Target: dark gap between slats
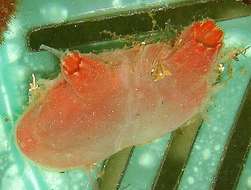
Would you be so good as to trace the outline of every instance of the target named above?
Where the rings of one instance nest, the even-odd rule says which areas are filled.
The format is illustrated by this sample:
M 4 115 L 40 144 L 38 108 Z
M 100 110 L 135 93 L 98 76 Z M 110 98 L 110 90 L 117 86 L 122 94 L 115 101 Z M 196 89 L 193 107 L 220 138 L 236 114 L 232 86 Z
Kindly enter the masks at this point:
M 100 190 L 115 190 L 119 189 L 120 184 L 125 172 L 133 152 L 134 148 L 135 147 L 129 147 L 111 156 L 105 165 L 104 169 L 102 172 L 100 177 L 98 181 Z
M 247 90 L 246 97 L 244 97 L 244 103 L 240 108 L 240 115 L 238 114 L 236 125 L 233 129 L 232 134 L 227 145 L 225 152 L 223 156 L 223 160 L 219 168 L 218 173 L 213 184 L 212 189 L 217 190 L 222 190 L 224 189 L 229 190 L 236 189 L 243 166 L 244 166 L 251 142 L 251 81 Z
M 52 26 L 47 26 L 34 29 L 28 35 L 28 47 L 33 50 L 37 51 L 42 43 L 43 44 L 56 48 L 61 48 L 63 49 L 77 47 L 87 44 L 111 40 L 115 40 L 109 33 L 104 33 L 104 31 L 114 33 L 118 36 L 122 36 L 139 34 L 166 29 L 168 31 L 167 38 L 174 38 L 178 31 L 182 30 L 184 26 L 191 24 L 191 22 L 205 18 L 211 18 L 217 20 L 221 20 L 250 15 L 251 13 L 251 7 L 234 0 L 223 0 L 221 1 L 212 1 L 204 3 L 200 3 L 173 8 L 157 8 L 152 10 L 140 11 L 134 14 L 119 16 L 114 15 L 107 18 L 103 17 L 85 21 L 79 21 Z M 153 18 L 157 22 L 153 27 Z
M 202 123 L 202 119 L 200 116 L 196 116 L 196 118 L 192 120 L 192 122 L 186 126 L 179 129 L 174 132 L 173 133 L 171 139 L 172 137 L 170 144 L 167 149 L 158 174 L 153 185 L 153 190 L 172 190 L 177 188 L 179 184 L 180 179 L 182 175 L 191 150 L 198 131 Z

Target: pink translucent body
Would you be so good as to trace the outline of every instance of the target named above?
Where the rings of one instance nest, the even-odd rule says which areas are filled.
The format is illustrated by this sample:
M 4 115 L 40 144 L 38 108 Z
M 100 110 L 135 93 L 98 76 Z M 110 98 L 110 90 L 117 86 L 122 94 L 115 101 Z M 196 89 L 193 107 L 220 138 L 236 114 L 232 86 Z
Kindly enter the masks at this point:
M 80 54 L 76 52 L 68 53 L 62 60 L 62 71 L 61 78 L 22 116 L 17 125 L 16 134 L 17 143 L 23 153 L 32 160 L 43 166 L 60 170 L 79 167 L 88 167 L 94 163 L 103 160 L 119 150 L 132 145 L 145 143 L 161 136 L 170 131 L 175 129 L 197 113 L 207 98 L 211 88 L 210 80 L 213 75 L 216 57 L 222 45 L 223 33 L 211 20 L 195 23 L 184 31 L 172 49 L 167 43 L 159 43 L 147 45 L 139 45 L 132 48 L 97 54 Z M 170 74 L 159 80 L 153 80 L 151 71 L 157 63 L 164 66 Z

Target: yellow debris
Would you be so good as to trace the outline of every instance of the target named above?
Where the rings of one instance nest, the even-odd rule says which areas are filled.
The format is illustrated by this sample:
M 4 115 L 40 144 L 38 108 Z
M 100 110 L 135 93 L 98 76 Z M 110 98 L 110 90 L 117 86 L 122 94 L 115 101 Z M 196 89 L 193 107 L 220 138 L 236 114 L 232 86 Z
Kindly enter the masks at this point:
M 159 63 L 155 63 L 157 64 L 154 64 L 152 70 L 151 69 L 151 74 L 153 81 L 156 81 L 154 82 L 164 79 L 166 77 L 171 75 L 171 73 L 164 64 Z

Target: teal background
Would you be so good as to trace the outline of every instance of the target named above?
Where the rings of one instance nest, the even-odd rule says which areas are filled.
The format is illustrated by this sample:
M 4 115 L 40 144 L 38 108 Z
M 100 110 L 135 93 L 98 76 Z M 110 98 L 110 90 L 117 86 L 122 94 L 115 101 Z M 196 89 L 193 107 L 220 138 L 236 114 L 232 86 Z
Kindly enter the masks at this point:
M 17 190 L 45 190 L 49 189 L 58 190 L 66 190 L 91 189 L 90 175 L 95 177 L 96 171 L 87 173 L 80 169 L 61 173 L 45 170 L 35 166 L 23 158 L 13 143 L 13 130 L 16 120 L 23 112 L 28 100 L 28 91 L 32 73 L 35 73 L 36 77 L 53 77 L 58 66 L 57 61 L 54 56 L 47 52 L 30 52 L 26 46 L 26 36 L 28 31 L 35 27 L 74 20 L 120 10 L 133 9 L 163 4 L 167 5 L 177 1 L 165 0 L 161 1 L 147 0 L 94 0 L 90 1 L 84 0 L 65 1 L 33 0 L 21 0 L 17 8 L 17 12 L 8 25 L 8 29 L 4 34 L 4 43 L 0 45 L 0 165 L 0 189 Z M 233 75 L 223 84 L 219 87 L 219 91 L 215 94 L 209 106 L 209 110 L 204 116 L 205 120 L 199 132 L 178 189 L 184 189 L 203 190 L 209 189 L 217 168 L 230 132 L 242 98 L 251 76 L 251 49 L 247 50 L 246 57 L 240 55 L 240 61 L 232 63 L 233 67 Z M 127 190 L 145 190 L 150 189 L 164 151 L 168 145 L 170 134 L 157 140 L 152 143 L 136 148 L 131 159 L 122 182 L 121 189 L 122 190 L 124 186 Z M 229 49 L 251 45 L 251 16 L 242 18 L 219 22 L 225 33 L 225 48 Z M 240 178 L 238 186 L 239 190 L 251 189 L 251 152 Z

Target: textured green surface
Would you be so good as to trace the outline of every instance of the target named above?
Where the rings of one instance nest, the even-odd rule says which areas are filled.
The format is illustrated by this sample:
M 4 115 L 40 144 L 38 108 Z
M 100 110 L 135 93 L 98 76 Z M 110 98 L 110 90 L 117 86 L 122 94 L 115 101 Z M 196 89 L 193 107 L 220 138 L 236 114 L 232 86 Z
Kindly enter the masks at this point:
M 93 174 L 87 174 L 80 170 L 69 171 L 64 173 L 53 172 L 41 169 L 26 161 L 18 151 L 13 143 L 13 135 L 12 131 L 17 119 L 23 111 L 28 99 L 28 92 L 29 84 L 32 72 L 38 77 L 53 77 L 58 66 L 54 57 L 47 52 L 33 53 L 26 48 L 26 37 L 27 33 L 31 28 L 54 23 L 58 23 L 109 12 L 114 12 L 118 9 L 129 9 L 159 4 L 165 2 L 179 2 L 174 0 L 157 1 L 151 0 L 95 0 L 91 1 L 83 0 L 65 1 L 33 0 L 21 0 L 17 10 L 17 14 L 12 20 L 9 25 L 9 29 L 4 35 L 5 41 L 0 47 L 0 157 L 0 189 L 20 190 L 39 189 L 44 190 L 51 189 L 55 190 L 82 189 L 90 189 L 89 175 L 95 175 L 95 171 Z M 209 110 L 205 115 L 205 121 L 200 130 L 190 157 L 180 183 L 179 189 L 209 189 L 214 176 L 215 176 L 220 159 L 242 97 L 251 75 L 251 49 L 247 51 L 246 57 L 240 55 L 240 61 L 233 64 L 233 77 L 221 86 L 219 91 L 214 97 Z M 152 144 L 135 149 L 131 162 L 123 182 L 126 186 L 121 186 L 121 189 L 131 190 L 142 190 L 149 189 L 160 161 L 162 158 L 169 138 L 169 134 L 162 139 L 157 140 Z M 219 22 L 222 27 L 226 35 L 225 42 L 225 47 L 233 48 L 236 47 L 245 47 L 251 44 L 251 17 Z M 244 169 L 238 186 L 239 190 L 247 189 L 251 189 L 251 154 Z

